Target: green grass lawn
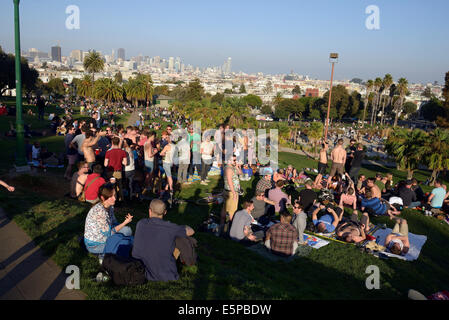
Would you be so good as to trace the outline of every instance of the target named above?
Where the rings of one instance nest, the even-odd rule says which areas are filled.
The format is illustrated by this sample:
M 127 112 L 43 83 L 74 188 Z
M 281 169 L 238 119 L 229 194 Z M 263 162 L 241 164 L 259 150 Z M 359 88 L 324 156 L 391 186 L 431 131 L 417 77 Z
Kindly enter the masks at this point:
M 427 217 L 413 210 L 405 210 L 401 216 L 408 220 L 411 233 L 425 234 L 428 238 L 417 261 L 407 262 L 396 259 L 382 260 L 361 252 L 354 246 L 333 242 L 318 250 L 314 250 L 306 257 L 299 258 L 289 263 L 270 261 L 232 241 L 216 237 L 208 233 L 197 232 L 194 236 L 199 242 L 197 268 L 180 270 L 181 279 L 175 282 L 151 283 L 134 287 L 116 287 L 109 283 L 97 283 L 92 280 L 98 272 L 98 260 L 80 248 L 78 238 L 83 235 L 85 218 L 90 207 L 62 196 L 69 188 L 68 184 L 62 181 L 62 174 L 55 172 L 46 176 L 20 176 L 8 182 L 17 186 L 16 192 L 7 194 L 4 190 L 0 191 L 0 200 L 4 209 L 59 266 L 78 265 L 82 273 L 81 290 L 87 294 L 89 299 L 281 299 L 405 299 L 408 289 L 412 288 L 427 294 L 449 288 L 448 270 L 449 253 L 446 249 L 449 239 L 449 226 L 435 218 Z M 217 205 L 203 206 L 187 203 L 169 211 L 165 218 L 175 223 L 191 225 L 196 230 L 211 212 L 218 214 L 221 208 Z M 178 196 L 185 199 L 196 199 L 204 196 L 214 188 L 219 188 L 223 185 L 219 177 L 212 177 L 210 186 L 205 186 L 195 183 L 183 189 Z M 131 225 L 134 232 L 137 221 L 148 216 L 148 201 L 115 209 L 117 218 L 121 222 L 129 211 L 135 216 Z M 297 168 L 310 167 L 316 168 L 316 161 L 295 154 L 279 153 L 280 166 L 291 164 Z M 379 290 L 367 290 L 365 286 L 366 268 L 370 265 L 376 265 L 380 268 L 381 286 Z M 250 181 L 242 182 L 245 198 L 251 198 L 257 182 L 254 178 Z M 363 168 L 361 172 L 371 176 L 378 172 L 385 172 L 387 168 L 372 166 Z M 396 180 L 405 178 L 406 173 L 390 169 Z M 391 229 L 394 223 L 386 218 L 377 218 L 374 223 L 386 223 Z M 419 171 L 415 175 L 419 179 L 429 176 L 429 172 Z

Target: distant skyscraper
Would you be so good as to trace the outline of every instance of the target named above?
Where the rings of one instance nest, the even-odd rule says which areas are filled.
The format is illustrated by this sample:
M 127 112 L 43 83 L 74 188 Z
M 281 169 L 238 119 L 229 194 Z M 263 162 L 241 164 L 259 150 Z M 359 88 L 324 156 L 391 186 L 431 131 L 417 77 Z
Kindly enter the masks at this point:
M 119 59 L 126 60 L 125 57 L 125 49 L 121 48 L 120 47 L 117 51 L 117 58 Z
M 231 59 L 232 61 L 231 57 L 228 57 L 227 62 L 227 66 L 226 73 L 229 74 L 231 73 Z
M 168 68 L 170 71 L 174 69 L 174 59 L 173 57 L 169 57 L 168 66 Z
M 60 46 L 53 46 L 55 47 L 51 47 L 51 53 L 52 61 L 56 61 L 60 62 L 62 61 L 61 48 Z

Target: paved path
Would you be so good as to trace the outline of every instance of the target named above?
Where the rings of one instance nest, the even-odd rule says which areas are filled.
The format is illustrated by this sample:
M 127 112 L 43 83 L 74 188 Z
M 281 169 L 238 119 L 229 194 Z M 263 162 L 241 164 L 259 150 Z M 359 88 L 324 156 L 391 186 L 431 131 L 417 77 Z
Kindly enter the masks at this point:
M 87 296 L 79 290 L 70 290 L 65 287 L 65 283 L 67 275 L 58 267 L 54 261 L 44 255 L 43 251 L 39 247 L 35 245 L 31 239 L 15 222 L 10 220 L 6 215 L 4 211 L 0 208 L 0 300 L 83 300 Z

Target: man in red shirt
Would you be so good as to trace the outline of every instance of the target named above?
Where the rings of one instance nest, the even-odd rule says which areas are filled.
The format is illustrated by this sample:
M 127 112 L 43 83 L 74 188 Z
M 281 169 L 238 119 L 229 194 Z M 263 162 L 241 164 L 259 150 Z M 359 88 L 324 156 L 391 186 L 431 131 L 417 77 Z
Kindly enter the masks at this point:
M 89 175 L 88 176 L 84 185 L 84 190 L 86 202 L 93 203 L 91 204 L 95 204 L 100 201 L 99 200 L 98 193 L 101 186 L 107 182 L 101 177 L 103 170 L 103 169 L 101 165 L 100 164 L 96 164 L 93 168 L 93 173 Z
M 127 155 L 125 151 L 120 148 L 120 138 L 114 137 L 112 140 L 112 145 L 111 149 L 106 152 L 104 165 L 107 170 L 107 178 L 114 177 L 116 180 L 116 184 L 118 187 L 119 201 L 121 201 L 125 198 L 123 196 L 122 179 L 122 174 L 123 166 L 128 165 Z

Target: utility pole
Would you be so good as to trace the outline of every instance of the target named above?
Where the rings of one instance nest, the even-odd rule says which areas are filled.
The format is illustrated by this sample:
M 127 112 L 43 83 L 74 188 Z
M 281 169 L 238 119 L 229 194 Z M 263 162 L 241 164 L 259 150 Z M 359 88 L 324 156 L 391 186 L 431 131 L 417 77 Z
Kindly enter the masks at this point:
M 332 87 L 334 71 L 334 64 L 338 62 L 338 53 L 331 53 L 330 55 L 329 62 L 332 63 L 331 80 L 330 84 L 329 97 L 327 114 L 325 126 L 324 140 L 325 142 L 327 141 L 328 131 L 329 119 L 330 111 L 331 99 L 332 91 Z

